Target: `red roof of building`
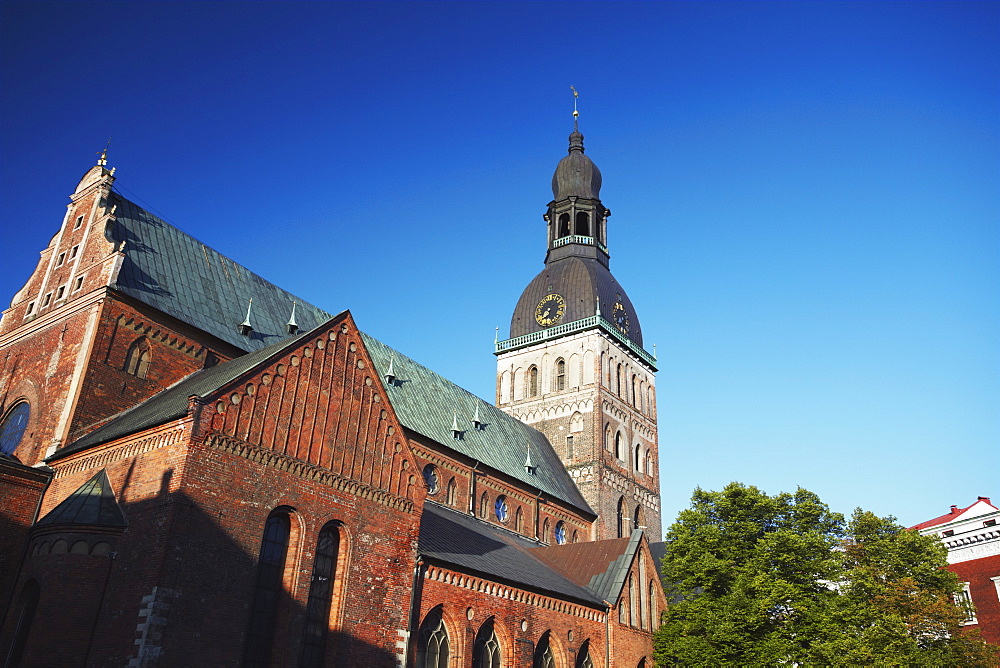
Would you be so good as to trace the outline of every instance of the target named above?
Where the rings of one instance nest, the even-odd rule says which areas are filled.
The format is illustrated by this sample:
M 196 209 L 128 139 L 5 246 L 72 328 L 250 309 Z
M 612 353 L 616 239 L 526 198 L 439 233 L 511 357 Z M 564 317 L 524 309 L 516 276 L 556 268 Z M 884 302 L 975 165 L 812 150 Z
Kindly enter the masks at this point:
M 978 497 L 977 501 L 964 508 L 959 508 L 952 504 L 949 513 L 923 522 L 910 527 L 911 530 L 919 530 L 950 522 L 956 520 L 960 515 L 980 502 L 984 502 L 992 506 L 989 497 Z

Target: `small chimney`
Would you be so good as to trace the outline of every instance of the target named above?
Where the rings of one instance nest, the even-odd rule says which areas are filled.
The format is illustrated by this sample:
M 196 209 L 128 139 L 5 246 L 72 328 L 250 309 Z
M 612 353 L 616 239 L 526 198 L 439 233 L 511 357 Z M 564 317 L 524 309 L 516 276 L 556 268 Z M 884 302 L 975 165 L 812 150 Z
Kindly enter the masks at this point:
M 958 511 L 958 507 L 955 505 L 951 505 L 950 508 L 950 514 L 956 514 Z

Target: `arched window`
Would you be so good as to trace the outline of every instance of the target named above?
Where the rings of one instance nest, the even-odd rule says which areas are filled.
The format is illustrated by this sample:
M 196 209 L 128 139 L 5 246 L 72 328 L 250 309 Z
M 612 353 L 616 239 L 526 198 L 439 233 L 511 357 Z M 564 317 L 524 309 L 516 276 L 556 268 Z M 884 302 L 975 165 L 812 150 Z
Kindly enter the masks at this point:
M 287 513 L 281 512 L 272 515 L 266 522 L 259 556 L 253 603 L 251 610 L 250 626 L 245 649 L 244 666 L 269 666 L 278 610 L 283 590 L 283 575 L 290 534 L 290 519 Z
M 11 454 L 19 445 L 25 432 L 30 415 L 30 407 L 27 401 L 19 401 L 9 410 L 0 425 L 0 454 Z
M 328 523 L 320 532 L 317 544 L 306 610 L 305 630 L 301 667 L 306 668 L 319 667 L 323 665 L 330 622 L 330 611 L 340 543 L 339 526 L 335 523 Z
M 564 521 L 559 521 L 555 526 L 554 532 L 554 536 L 556 544 L 561 545 L 566 544 L 566 529 Z
M 489 507 L 489 498 L 487 493 L 483 492 L 481 496 L 480 503 L 480 511 L 479 515 L 482 519 L 488 517 Z
M 645 464 L 644 471 L 646 474 L 651 476 L 653 474 L 652 463 L 651 450 L 647 448 L 645 452 Z
M 637 443 L 634 450 L 634 467 L 637 472 L 641 472 L 642 468 L 641 448 L 641 444 Z
M 454 508 L 457 504 L 457 485 L 453 476 L 449 481 L 447 486 L 446 501 L 447 505 Z
M 576 214 L 575 227 L 575 234 L 582 236 L 591 236 L 590 234 L 589 215 L 585 212 L 579 212 Z
M 617 536 L 619 539 L 628 535 L 625 525 L 627 521 L 625 513 L 625 501 L 623 495 L 619 500 L 617 507 Z
M 633 374 L 631 384 L 631 402 L 634 406 L 638 407 L 637 382 L 637 376 Z
M 558 231 L 557 238 L 561 238 L 570 235 L 570 217 L 568 213 L 562 213 L 558 220 Z
M 589 651 L 589 641 L 585 641 L 578 653 L 576 663 L 574 668 L 594 668 L 594 664 Z
M 144 337 L 134 342 L 130 347 L 126 355 L 126 359 L 123 369 L 128 374 L 141 378 L 145 378 L 147 374 L 150 362 L 150 352 L 148 343 Z
M 609 422 L 606 426 L 604 436 L 604 446 L 606 450 L 610 451 L 612 444 L 612 432 L 611 427 Z
M 22 589 L 17 610 L 17 615 L 12 642 L 8 653 L 6 665 L 13 666 L 19 666 L 31 627 L 39 598 L 40 589 L 36 581 L 32 579 L 27 582 Z
M 427 464 L 423 469 L 423 477 L 429 494 L 436 494 L 440 489 L 436 466 L 432 464 Z
M 515 516 L 515 530 L 519 533 L 523 533 L 523 515 L 522 508 L 519 506 L 516 511 Z
M 642 526 L 642 517 L 641 506 L 637 505 L 634 511 L 633 518 L 633 524 L 631 528 L 636 529 Z
M 562 358 L 556 361 L 555 370 L 555 375 L 553 385 L 553 391 L 564 391 L 566 384 L 566 363 Z
M 649 603 L 648 607 L 649 615 L 649 628 L 652 632 L 656 630 L 659 620 L 656 611 L 656 605 L 655 590 L 656 592 L 654 581 L 650 580 L 648 587 L 648 599 Z
M 572 535 L 572 539 L 571 542 L 573 543 L 577 543 L 578 541 L 578 531 L 574 530 Z
M 634 575 L 630 573 L 628 582 L 629 592 L 629 608 L 630 626 L 638 626 L 639 622 L 638 611 L 638 592 L 635 585 Z
M 446 628 L 444 624 L 441 612 L 441 606 L 437 606 L 429 613 L 421 625 L 418 640 L 416 664 L 417 668 L 448 668 L 450 655 L 450 643 Z
M 473 668 L 501 668 L 501 650 L 494 626 L 494 618 L 490 617 L 482 626 L 476 635 L 473 648 Z
M 555 668 L 556 665 L 550 641 L 550 632 L 546 631 L 541 637 L 537 643 L 533 659 L 533 668 Z
M 543 523 L 542 536 L 541 540 L 548 540 L 549 538 L 550 522 L 548 518 L 546 518 Z
M 494 509 L 497 520 L 505 524 L 509 518 L 509 508 L 505 495 L 499 495 L 496 500 Z
M 534 397 L 538 395 L 538 368 L 535 366 L 531 366 L 527 373 L 527 397 Z
M 622 460 L 623 456 L 622 449 L 622 435 L 620 431 L 616 431 L 614 440 L 615 444 L 614 451 L 616 459 Z
M 623 396 L 622 389 L 622 365 L 619 363 L 616 368 L 615 386 L 616 392 L 619 397 Z

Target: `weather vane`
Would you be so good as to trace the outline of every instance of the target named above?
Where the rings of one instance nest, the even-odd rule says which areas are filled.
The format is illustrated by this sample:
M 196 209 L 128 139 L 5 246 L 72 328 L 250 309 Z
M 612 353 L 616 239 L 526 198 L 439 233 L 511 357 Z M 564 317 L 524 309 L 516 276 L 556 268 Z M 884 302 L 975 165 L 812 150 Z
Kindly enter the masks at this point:
M 574 99 L 574 108 L 573 115 L 574 119 L 578 119 L 579 113 L 577 107 L 577 103 L 579 95 L 575 87 L 571 85 L 570 87 L 573 93 Z
M 98 154 L 100 157 L 98 163 L 101 166 L 105 166 L 107 162 L 106 158 L 108 150 L 110 145 L 111 137 L 109 137 L 106 146 L 104 150 Z

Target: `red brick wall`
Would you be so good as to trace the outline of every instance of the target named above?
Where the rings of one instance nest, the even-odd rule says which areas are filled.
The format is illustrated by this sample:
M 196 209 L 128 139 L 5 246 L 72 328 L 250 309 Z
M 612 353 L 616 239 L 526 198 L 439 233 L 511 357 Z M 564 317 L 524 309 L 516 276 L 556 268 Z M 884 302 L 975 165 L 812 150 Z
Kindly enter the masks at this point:
M 35 514 L 49 478 L 48 474 L 40 470 L 29 468 L 7 460 L 0 458 L 0 528 L 0 617 L 9 604 L 15 583 L 16 577 L 26 545 L 30 527 L 35 518 Z
M 991 644 L 1000 645 L 1000 593 L 991 578 L 1000 577 L 1000 554 L 978 559 L 948 565 L 948 569 L 957 574 L 961 582 L 969 582 L 969 589 L 972 600 L 976 608 L 978 627 L 984 639 Z

